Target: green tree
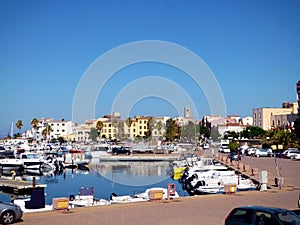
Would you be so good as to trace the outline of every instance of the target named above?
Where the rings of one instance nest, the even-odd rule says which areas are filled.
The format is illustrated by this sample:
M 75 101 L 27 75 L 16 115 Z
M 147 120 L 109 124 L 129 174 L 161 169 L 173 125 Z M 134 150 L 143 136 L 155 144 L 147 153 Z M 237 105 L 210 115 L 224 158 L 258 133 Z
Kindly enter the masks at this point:
M 42 131 L 42 135 L 44 138 L 45 139 L 49 136 L 52 131 L 53 133 L 53 131 L 52 127 L 48 124 L 44 130 Z
M 117 139 L 118 135 L 118 130 L 117 129 L 119 122 L 117 119 L 113 119 L 111 123 L 114 130 L 115 135 L 115 139 Z
M 166 134 L 165 136 L 167 141 L 173 141 L 177 138 L 179 137 L 180 133 L 180 128 L 172 119 L 168 119 L 166 123 Z
M 133 122 L 132 118 L 128 117 L 125 121 L 125 123 L 127 126 L 129 130 L 129 131 L 125 133 L 128 133 L 127 136 L 128 139 L 130 135 L 130 128 Z
M 202 138 L 206 139 L 204 138 L 209 138 L 210 136 L 210 132 L 208 128 L 208 127 L 202 125 L 198 125 L 197 131 L 198 130 L 200 134 L 200 135 L 199 139 L 201 140 Z
M 152 134 L 153 130 L 155 127 L 155 121 L 153 117 L 149 117 L 151 118 L 149 119 L 147 124 L 148 126 L 148 131 L 146 137 L 147 139 L 147 137 L 151 137 L 152 140 Z
M 190 121 L 189 120 L 188 124 L 181 127 L 181 138 L 186 138 L 190 141 L 195 140 L 196 132 L 196 128 L 194 123 Z
M 98 136 L 100 136 L 102 130 L 104 125 L 103 126 L 103 122 L 99 120 L 100 121 L 97 121 L 96 125 L 96 129 L 98 132 Z
M 286 149 L 290 147 L 297 147 L 298 145 L 298 140 L 296 136 L 295 132 L 291 132 L 287 130 L 269 130 L 271 131 L 267 131 L 263 140 L 264 143 L 268 143 L 269 146 L 274 145 L 283 145 L 283 149 Z
M 220 139 L 218 138 L 221 138 L 221 134 L 219 132 L 217 128 L 213 127 L 211 130 L 211 131 L 210 135 L 213 141 L 216 142 Z
M 238 133 L 234 131 L 227 131 L 225 135 L 224 134 L 224 139 L 230 139 L 228 138 L 234 139 L 238 139 L 239 137 L 239 133 Z
M 18 120 L 16 123 L 16 126 L 19 131 L 18 136 L 20 136 L 20 130 L 22 129 L 23 125 L 23 124 L 22 120 Z
M 31 125 L 34 131 L 34 139 L 36 139 L 36 133 L 38 126 L 39 122 L 38 119 L 34 118 L 33 118 L 31 122 Z
M 125 122 L 129 129 L 131 126 L 131 125 L 133 122 L 132 118 L 128 117 L 125 121 Z
M 231 151 L 237 151 L 238 147 L 239 147 L 239 143 L 235 141 L 231 141 L 233 142 L 230 142 L 228 146 Z
M 121 141 L 124 137 L 124 122 L 123 121 L 119 121 L 117 126 L 118 130 L 118 136 L 117 136 Z
M 57 138 L 57 141 L 61 144 L 65 142 L 65 139 L 64 138 L 60 136 L 60 137 Z
M 98 130 L 95 128 L 91 128 L 90 132 L 89 133 L 89 139 L 93 140 L 91 141 L 96 141 L 98 136 L 99 136 Z
M 159 133 L 160 135 L 161 133 L 161 132 L 164 126 L 162 122 L 163 121 L 158 121 L 156 125 L 155 126 L 155 127 Z

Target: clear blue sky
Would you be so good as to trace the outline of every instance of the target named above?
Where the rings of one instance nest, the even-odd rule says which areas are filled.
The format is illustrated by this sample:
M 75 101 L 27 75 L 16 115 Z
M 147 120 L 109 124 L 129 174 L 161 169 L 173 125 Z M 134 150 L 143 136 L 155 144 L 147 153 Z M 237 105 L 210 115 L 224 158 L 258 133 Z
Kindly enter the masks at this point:
M 225 100 L 228 114 L 237 114 L 241 116 L 251 116 L 252 108 L 267 107 L 281 107 L 282 101 L 296 101 L 295 83 L 300 79 L 300 0 L 272 0 L 268 1 L 254 0 L 206 0 L 184 1 L 180 0 L 124 1 L 76 1 L 48 0 L 42 1 L 0 0 L 0 80 L 1 105 L 0 116 L 0 136 L 7 134 L 10 124 L 20 119 L 24 124 L 22 131 L 30 127 L 30 122 L 33 118 L 50 117 L 58 120 L 63 119 L 72 120 L 72 104 L 77 85 L 87 68 L 100 56 L 117 46 L 136 41 L 149 40 L 160 40 L 175 43 L 189 49 L 205 61 L 214 74 L 222 90 Z M 95 109 L 97 117 L 110 113 L 110 106 L 117 93 L 130 82 L 143 76 L 158 75 L 174 81 L 193 96 L 197 111 L 201 117 L 210 113 L 206 97 L 198 90 L 190 79 L 180 75 L 181 71 L 156 63 L 142 63 L 124 69 L 113 76 L 101 92 Z M 165 99 L 155 97 L 143 99 L 132 108 L 131 115 L 179 116 L 172 105 Z

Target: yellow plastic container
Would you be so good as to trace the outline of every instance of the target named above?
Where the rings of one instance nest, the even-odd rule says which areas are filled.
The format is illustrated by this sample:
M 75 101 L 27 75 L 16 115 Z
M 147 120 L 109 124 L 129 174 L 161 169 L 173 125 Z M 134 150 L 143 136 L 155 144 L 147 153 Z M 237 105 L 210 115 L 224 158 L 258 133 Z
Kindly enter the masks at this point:
M 53 198 L 52 201 L 53 206 L 53 210 L 65 210 L 69 208 L 69 199 L 67 198 Z
M 224 192 L 228 194 L 232 193 L 236 193 L 237 189 L 237 185 L 235 184 L 225 184 L 224 187 Z
M 163 196 L 163 190 L 150 190 L 148 194 L 149 199 L 152 200 L 162 200 Z

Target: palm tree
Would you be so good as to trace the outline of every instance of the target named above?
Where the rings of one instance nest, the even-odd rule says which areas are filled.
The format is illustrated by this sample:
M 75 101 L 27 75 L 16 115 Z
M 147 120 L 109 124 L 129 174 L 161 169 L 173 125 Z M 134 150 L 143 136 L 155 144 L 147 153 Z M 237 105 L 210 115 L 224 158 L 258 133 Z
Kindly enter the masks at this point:
M 128 138 L 130 138 L 130 128 L 133 122 L 132 118 L 128 117 L 125 121 L 126 124 L 129 130 L 128 135 L 127 139 Z
M 155 127 L 156 127 L 157 131 L 158 131 L 158 135 L 162 137 L 161 130 L 163 129 L 163 125 L 162 121 L 158 121 Z
M 121 121 L 117 123 L 119 124 L 117 125 L 118 129 L 118 137 L 120 140 L 124 138 L 124 122 Z
M 36 139 L 36 132 L 38 127 L 38 123 L 39 123 L 38 119 L 34 118 L 33 120 L 32 118 L 31 125 L 34 131 L 34 139 Z
M 96 128 L 98 132 L 98 133 L 100 137 L 101 131 L 103 128 L 103 122 L 101 121 L 97 121 L 96 126 Z
M 50 125 L 46 125 L 48 126 L 42 131 L 42 135 L 44 138 L 45 140 L 48 136 L 48 134 L 49 136 L 52 131 L 53 133 L 53 130 L 51 126 Z
M 148 136 L 150 136 L 151 138 L 152 141 L 152 135 L 153 130 L 155 127 L 155 121 L 153 117 L 150 117 L 149 121 L 148 119 Z
M 23 124 L 22 120 L 18 120 L 16 123 L 16 126 L 19 131 L 19 137 L 20 135 L 20 131 L 23 126 Z
M 118 123 L 119 123 L 117 119 L 113 119 L 111 125 L 112 123 L 112 128 L 113 126 L 115 133 L 114 131 L 115 135 L 116 140 L 117 139 L 117 135 L 118 133 L 116 128 L 118 127 Z
M 133 122 L 132 118 L 128 117 L 125 121 L 126 125 L 130 128 L 132 123 L 133 123 Z

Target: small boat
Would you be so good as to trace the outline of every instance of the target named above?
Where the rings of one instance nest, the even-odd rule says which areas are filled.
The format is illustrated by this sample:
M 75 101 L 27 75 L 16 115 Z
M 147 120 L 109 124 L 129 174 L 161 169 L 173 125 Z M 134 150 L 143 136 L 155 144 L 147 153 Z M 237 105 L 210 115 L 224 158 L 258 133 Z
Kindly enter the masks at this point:
M 103 199 L 98 199 L 94 197 L 94 188 L 92 187 L 83 187 L 79 189 L 79 194 L 77 195 L 70 195 L 69 200 L 69 204 L 71 207 L 72 208 L 76 207 L 93 206 L 107 205 L 110 204 L 110 201 Z
M 3 170 L 11 171 L 14 170 L 16 171 L 23 170 L 24 166 L 24 164 L 22 160 L 13 158 L 7 158 L 3 159 L 0 159 L 0 169 Z
M 40 169 L 42 166 L 44 162 L 39 156 L 37 153 L 33 152 L 25 152 L 20 154 L 20 160 L 22 160 L 24 164 L 24 168 L 27 169 Z
M 148 199 L 141 197 L 133 196 L 133 197 L 129 195 L 118 196 L 117 194 L 113 193 L 112 193 L 110 197 L 110 203 L 113 204 L 121 204 L 128 203 L 143 202 L 148 201 Z
M 227 185 L 235 185 L 239 191 L 246 190 L 252 190 L 256 189 L 256 185 L 252 181 L 251 179 L 247 179 L 237 176 L 234 171 L 225 171 L 209 170 L 206 171 L 195 171 L 191 176 L 187 178 L 183 184 L 183 188 L 187 190 L 191 195 L 198 194 L 209 194 L 224 193 L 224 187 Z
M 138 194 L 134 195 L 134 197 L 138 198 L 142 198 L 148 200 L 152 200 L 151 197 L 152 199 L 151 195 L 156 193 L 158 192 L 162 193 L 162 199 L 166 199 L 165 200 L 169 198 L 171 199 L 178 198 L 180 197 L 178 193 L 174 190 L 169 193 L 170 196 L 168 196 L 168 189 L 166 188 L 156 187 L 155 187 L 147 189 L 145 192 Z

